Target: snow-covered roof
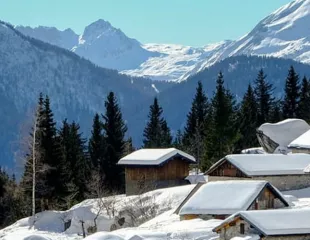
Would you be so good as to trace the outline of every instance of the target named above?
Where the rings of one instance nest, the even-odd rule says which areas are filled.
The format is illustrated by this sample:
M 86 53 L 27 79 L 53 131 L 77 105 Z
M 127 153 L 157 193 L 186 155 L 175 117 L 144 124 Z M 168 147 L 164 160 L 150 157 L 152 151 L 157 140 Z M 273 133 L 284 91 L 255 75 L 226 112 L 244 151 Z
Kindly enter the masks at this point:
M 306 149 L 310 149 L 310 130 L 309 130 L 297 138 L 288 145 L 289 148 L 295 148 Z
M 279 191 L 266 181 L 243 180 L 235 180 L 233 181 L 222 181 L 210 182 L 203 185 L 194 193 L 192 197 L 187 201 L 179 211 L 179 215 L 194 214 L 211 214 L 220 215 L 233 214 L 239 211 L 246 210 L 250 207 L 253 202 L 264 188 L 267 187 L 271 189 L 277 197 L 281 199 L 285 205 L 290 206 Z
M 258 176 L 281 175 L 298 175 L 305 174 L 304 170 L 310 163 L 310 154 L 289 154 L 285 155 L 281 154 L 240 154 L 228 155 L 224 158 L 220 160 L 216 163 L 208 170 L 206 174 L 210 173 L 219 166 L 226 161 L 230 162 L 233 165 L 241 171 L 248 176 Z
M 270 124 L 272 123 L 266 123 L 261 125 L 258 129 L 258 131 L 261 131 L 267 136 L 281 147 L 285 147 L 286 148 L 292 141 L 300 136 L 307 131 L 310 130 L 310 127 L 304 120 L 300 119 L 286 119 L 286 120 L 276 123 Z
M 165 149 L 141 149 L 134 152 L 126 156 L 119 160 L 118 164 L 121 165 L 160 165 L 174 157 L 180 157 L 185 160 L 192 163 L 195 163 L 196 161 L 194 157 L 180 150 L 173 148 L 167 148 Z
M 283 209 L 271 210 L 249 211 L 242 211 L 233 215 L 229 217 L 221 224 L 212 231 L 217 231 L 223 226 L 240 217 L 246 221 L 262 234 L 266 236 L 283 235 L 291 235 L 310 234 L 310 208 L 302 209 Z

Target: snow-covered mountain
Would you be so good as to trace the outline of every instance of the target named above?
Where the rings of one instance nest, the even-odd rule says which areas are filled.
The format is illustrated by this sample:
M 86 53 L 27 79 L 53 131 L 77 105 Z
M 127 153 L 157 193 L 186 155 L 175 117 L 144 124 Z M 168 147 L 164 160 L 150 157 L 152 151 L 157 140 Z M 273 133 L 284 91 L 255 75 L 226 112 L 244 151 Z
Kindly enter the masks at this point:
M 79 37 L 73 30 L 69 28 L 62 31 L 54 27 L 47 27 L 41 26 L 33 28 L 29 27 L 19 26 L 15 26 L 16 29 L 24 34 L 40 40 L 66 49 L 71 49 L 78 44 L 78 37 Z
M 20 31 L 24 34 L 30 36 L 57 46 L 65 48 L 74 52 L 80 56 L 85 58 L 102 67 L 113 69 L 120 71 L 127 69 L 133 69 L 137 68 L 148 59 L 151 57 L 155 57 L 160 55 L 160 53 L 149 51 L 143 47 L 137 40 L 129 38 L 119 29 L 114 28 L 109 22 L 100 19 L 86 27 L 85 28 L 83 34 L 79 36 L 71 30 L 60 31 L 55 28 L 43 27 L 34 28 L 17 26 L 16 29 Z
M 118 99 L 128 126 L 135 126 L 138 122 L 132 119 L 141 108 L 140 103 L 151 101 L 153 97 L 171 84 L 164 82 L 155 83 L 148 79 L 141 79 L 120 74 L 114 70 L 100 68 L 94 64 L 65 49 L 25 36 L 8 24 L 0 21 L 0 56 L 1 61 L 0 68 L 0 115 L 1 119 L 0 132 L 1 136 L 0 143 L 0 166 L 13 166 L 13 151 L 20 149 L 19 136 L 25 134 L 20 128 L 29 132 L 25 129 L 31 123 L 32 113 L 37 101 L 40 92 L 50 95 L 52 108 L 56 119 L 59 123 L 65 118 L 78 121 L 85 135 L 89 135 L 89 130 L 94 112 L 103 112 L 105 98 L 109 91 L 114 91 Z M 143 125 L 144 117 L 138 124 Z M 129 132 L 130 136 L 134 136 L 134 132 Z M 137 131 L 137 138 L 141 135 Z
M 310 21 L 310 0 L 296 0 L 284 6 L 272 13 L 260 22 L 257 25 L 251 32 L 238 40 L 232 41 L 225 41 L 218 43 L 206 45 L 205 47 L 195 47 L 167 44 L 141 44 L 136 40 L 128 37 L 119 29 L 114 28 L 110 23 L 103 20 L 99 20 L 86 27 L 82 35 L 79 36 L 70 30 L 60 31 L 53 28 L 47 28 L 41 27 L 32 29 L 28 27 L 18 27 L 16 28 L 25 34 L 71 50 L 78 54 L 90 60 L 100 66 L 119 70 L 123 73 L 138 76 L 146 76 L 153 79 L 160 80 L 166 80 L 181 81 L 192 75 L 217 62 L 231 56 L 242 55 L 263 55 L 277 57 L 287 58 L 310 64 L 310 31 L 308 24 Z
M 208 66 L 218 61 L 231 56 L 242 55 L 260 55 L 294 59 L 294 60 L 309 64 L 310 62 L 310 30 L 309 26 L 310 18 L 310 0 L 296 0 L 284 6 L 272 13 L 256 25 L 252 31 L 243 37 L 220 50 L 217 55 L 205 61 L 202 65 L 202 67 Z
M 129 38 L 119 29 L 114 28 L 110 23 L 103 20 L 99 20 L 86 27 L 83 33 L 79 38 L 78 45 L 73 47 L 72 51 L 81 56 L 91 61 L 100 66 L 119 70 L 119 71 L 127 69 L 134 69 L 138 67 L 150 57 L 158 56 L 158 53 L 149 51 L 143 48 L 137 40 Z

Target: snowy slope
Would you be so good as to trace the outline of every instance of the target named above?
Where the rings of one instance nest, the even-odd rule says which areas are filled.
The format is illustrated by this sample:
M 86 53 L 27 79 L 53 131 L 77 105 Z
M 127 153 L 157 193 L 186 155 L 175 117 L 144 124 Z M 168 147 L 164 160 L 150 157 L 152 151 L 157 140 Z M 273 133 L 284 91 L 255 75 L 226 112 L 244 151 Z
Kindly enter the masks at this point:
M 173 212 L 192 189 L 194 185 L 185 186 L 156 190 L 139 196 L 129 196 L 119 195 L 111 198 L 115 200 L 115 209 L 117 213 L 125 209 L 128 202 L 131 206 L 135 206 L 137 200 L 146 199 L 153 199 L 159 206 L 156 216 L 152 219 L 136 227 L 123 228 L 112 232 L 104 231 L 109 228 L 111 221 L 111 217 L 106 211 L 100 216 L 100 220 L 98 225 L 100 232 L 90 235 L 85 239 L 89 240 L 152 240 L 167 239 L 182 240 L 188 239 L 195 240 L 213 240 L 218 239 L 217 234 L 213 233 L 212 229 L 220 224 L 223 220 L 212 220 L 206 221 L 198 219 L 184 221 L 180 221 L 180 217 Z M 97 208 L 98 200 L 93 199 L 83 201 L 65 212 L 49 211 L 38 214 L 37 222 L 34 228 L 30 228 L 30 218 L 25 218 L 18 221 L 14 224 L 0 231 L 0 240 L 73 240 L 82 239 L 80 220 L 84 220 L 87 226 L 93 223 L 93 218 Z M 300 209 L 310 207 L 310 188 L 284 193 L 309 198 L 302 198 L 298 199 L 291 196 L 284 196 L 293 199 L 293 203 L 292 207 Z M 73 219 L 70 227 L 67 231 L 63 232 L 63 222 L 69 218 Z M 102 199 L 109 203 L 109 198 Z M 169 203 L 169 207 L 167 209 L 167 203 Z
M 204 63 L 206 59 L 209 59 L 218 54 L 219 50 L 227 46 L 232 42 L 229 41 L 223 41 L 223 42 L 212 44 L 207 45 L 204 47 L 195 47 L 178 45 L 170 44 L 146 44 L 142 46 L 148 50 L 160 53 L 160 55 L 156 57 L 152 57 L 135 69 L 131 69 L 122 71 L 123 73 L 135 76 L 146 76 L 152 79 L 157 80 L 180 81 L 184 80 L 193 73 L 194 73 L 202 69 L 200 66 Z
M 240 39 L 232 43 L 228 46 L 220 51 L 217 57 L 205 61 L 204 66 L 207 66 L 225 58 L 230 56 L 243 55 L 261 55 L 288 58 L 306 63 L 310 63 L 310 31 L 307 26 L 310 20 L 310 0 L 296 0 L 284 6 L 272 13 L 256 25 L 252 31 Z

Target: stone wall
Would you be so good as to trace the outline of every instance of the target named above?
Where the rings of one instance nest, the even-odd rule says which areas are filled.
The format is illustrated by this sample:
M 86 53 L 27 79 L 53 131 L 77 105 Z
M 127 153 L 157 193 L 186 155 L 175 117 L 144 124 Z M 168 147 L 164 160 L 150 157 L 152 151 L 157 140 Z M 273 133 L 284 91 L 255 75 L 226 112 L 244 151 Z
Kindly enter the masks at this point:
M 189 184 L 190 183 L 186 180 L 180 179 L 177 179 L 173 180 L 167 180 L 149 181 L 147 180 L 143 182 L 143 187 L 140 186 L 142 185 L 140 181 L 128 180 L 126 180 L 126 195 L 135 195 L 154 190 L 156 189 L 165 188 L 177 186 L 180 186 Z
M 310 174 L 304 174 L 302 175 L 297 175 L 277 176 L 260 176 L 249 178 L 226 177 L 216 176 L 208 176 L 208 181 L 216 181 L 235 180 L 264 180 L 270 182 L 270 183 L 281 191 L 296 190 L 304 188 L 310 187 Z
M 251 228 L 249 224 L 245 221 L 244 220 L 240 220 L 236 222 L 236 225 L 227 227 L 227 228 L 224 227 L 221 229 L 220 236 L 219 240 L 229 240 L 233 238 L 234 237 L 244 237 L 248 235 L 255 234 L 257 234 L 257 231 L 253 228 Z M 244 230 L 245 230 L 244 234 L 241 234 L 240 231 L 240 224 L 244 224 Z
M 310 154 L 310 149 L 306 149 L 294 148 L 289 149 L 292 150 L 292 153 L 303 153 Z

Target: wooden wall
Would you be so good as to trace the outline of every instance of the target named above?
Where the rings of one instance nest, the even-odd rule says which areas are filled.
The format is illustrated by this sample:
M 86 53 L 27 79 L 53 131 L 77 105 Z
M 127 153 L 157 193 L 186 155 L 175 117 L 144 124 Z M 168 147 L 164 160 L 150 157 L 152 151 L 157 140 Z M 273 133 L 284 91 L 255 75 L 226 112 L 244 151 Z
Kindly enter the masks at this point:
M 171 160 L 161 166 L 143 166 L 139 167 L 133 166 L 126 166 L 126 181 L 135 180 L 133 181 L 146 180 L 167 180 L 182 179 L 188 176 L 189 174 L 189 163 L 185 162 L 185 161 L 178 158 Z
M 238 169 L 228 162 L 226 161 L 221 165 L 219 166 L 210 173 L 207 175 L 214 176 L 218 176 L 235 177 L 246 177 L 246 175 L 244 174 Z
M 274 209 L 276 208 L 275 204 L 275 200 L 276 198 L 272 191 L 266 187 L 263 190 L 249 209 L 250 210 L 261 210 L 270 209 Z M 284 208 L 284 205 L 283 206 Z

